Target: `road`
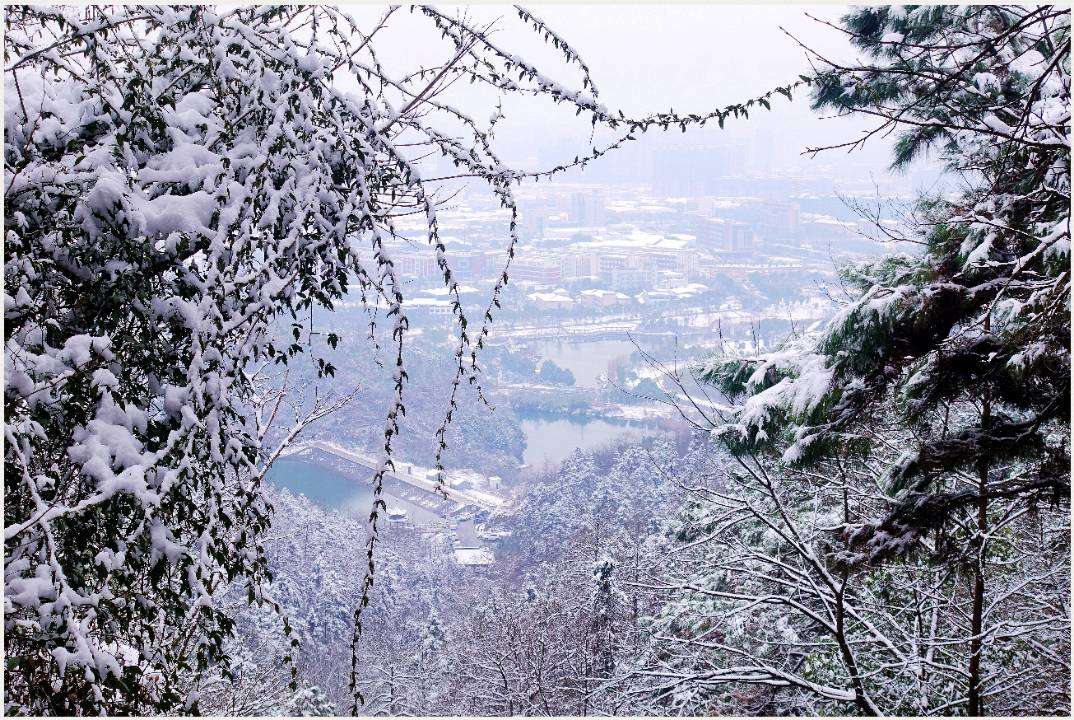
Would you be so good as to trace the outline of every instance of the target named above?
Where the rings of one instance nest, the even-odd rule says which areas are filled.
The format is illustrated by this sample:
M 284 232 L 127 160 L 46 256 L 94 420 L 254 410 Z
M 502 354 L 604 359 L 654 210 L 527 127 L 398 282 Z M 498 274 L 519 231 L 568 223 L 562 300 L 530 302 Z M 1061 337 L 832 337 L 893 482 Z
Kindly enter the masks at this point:
M 476 534 L 475 525 L 473 519 L 467 519 L 459 522 L 456 532 L 457 539 L 462 547 L 480 547 L 483 545 L 479 540 Z

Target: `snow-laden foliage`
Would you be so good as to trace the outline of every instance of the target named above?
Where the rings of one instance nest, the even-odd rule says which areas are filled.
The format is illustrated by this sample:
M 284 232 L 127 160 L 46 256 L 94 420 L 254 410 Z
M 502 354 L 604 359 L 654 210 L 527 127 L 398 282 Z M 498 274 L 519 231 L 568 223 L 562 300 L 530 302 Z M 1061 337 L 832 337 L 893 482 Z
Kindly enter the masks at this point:
M 847 303 L 825 328 L 760 357 L 716 360 L 701 371 L 733 401 L 712 433 L 745 463 L 781 462 L 821 479 L 848 469 L 876 476 L 861 492 L 848 495 L 839 530 L 843 549 L 831 556 L 837 567 L 873 576 L 919 552 L 968 577 L 963 610 L 954 603 L 934 615 L 941 625 L 963 614 L 969 621 L 948 631 L 961 648 L 950 655 L 956 671 L 939 699 L 925 699 L 918 712 L 1006 712 L 1009 687 L 1029 687 L 1018 711 L 1069 712 L 1069 686 L 1051 672 L 1064 653 L 1022 656 L 1018 646 L 1035 628 L 1055 627 L 1054 603 L 1039 605 L 1025 585 L 1047 576 L 1046 587 L 1070 568 L 1054 565 L 1068 522 L 1020 525 L 1044 506 L 1070 507 L 1070 11 L 1055 7 L 907 6 L 858 9 L 843 18 L 842 29 L 861 53 L 861 64 L 838 64 L 812 52 L 817 67 L 814 106 L 878 119 L 876 130 L 844 146 L 854 147 L 876 133 L 897 133 L 896 167 L 930 151 L 938 153 L 959 185 L 954 193 L 918 202 L 920 220 L 905 239 L 920 244 L 920 253 L 894 255 L 844 270 Z M 894 711 L 856 683 L 852 698 L 861 712 Z M 802 481 L 791 467 L 772 471 L 782 484 Z M 1069 586 L 1060 584 L 1054 602 L 1069 608 Z M 910 582 L 913 572 L 894 573 L 892 582 Z M 843 668 L 851 680 L 860 681 L 848 659 Z M 998 609 L 1014 596 L 1024 605 Z
M 512 537 L 498 551 L 499 576 L 492 578 L 487 591 L 478 585 L 477 602 L 467 596 L 461 616 L 449 625 L 448 666 L 453 670 L 449 712 L 467 715 L 588 715 L 635 714 L 642 708 L 617 689 L 634 666 L 644 639 L 640 633 L 640 618 L 653 608 L 636 584 L 651 558 L 650 541 L 659 530 L 661 517 L 674 506 L 679 484 L 690 483 L 696 469 L 711 460 L 711 447 L 702 443 L 683 459 L 669 443 L 658 441 L 639 446 L 622 446 L 599 453 L 573 453 L 557 471 L 532 479 L 511 508 Z
M 930 149 L 938 152 L 964 185 L 953 198 L 922 200 L 921 254 L 892 256 L 845 270 L 845 285 L 851 295 L 843 309 L 818 336 L 797 339 L 776 353 L 753 359 L 714 362 L 704 372 L 731 396 L 745 399 L 717 432 L 741 449 L 778 447 L 784 461 L 802 464 L 826 455 L 869 450 L 860 429 L 892 404 L 920 440 L 891 466 L 887 481 L 893 494 L 904 493 L 908 500 L 897 523 L 906 532 L 933 527 L 973 498 L 931 494 L 938 473 L 974 466 L 983 453 L 992 458 L 1020 458 L 1026 467 L 1015 477 L 997 479 L 987 493 L 1031 498 L 1069 495 L 1070 348 L 1070 12 L 1056 8 L 910 6 L 864 9 L 844 18 L 844 28 L 868 61 L 857 67 L 820 63 L 814 98 L 817 107 L 878 118 L 881 129 L 901 132 L 894 161 L 899 165 Z M 991 408 L 987 421 L 952 424 L 951 406 L 986 399 Z
M 560 557 L 564 543 L 591 542 L 603 553 L 605 544 L 614 542 L 626 535 L 641 538 L 654 528 L 660 508 L 666 504 L 675 489 L 658 470 L 676 457 L 669 443 L 659 442 L 650 447 L 630 446 L 621 448 L 603 458 L 596 454 L 576 451 L 554 474 L 528 483 L 513 503 L 512 512 L 527 518 L 516 533 L 515 542 L 526 551 L 527 562 L 535 564 Z
M 385 412 L 382 460 L 366 543 L 367 570 L 353 629 L 357 638 L 372 585 L 381 478 L 388 469 L 404 406 L 405 299 L 389 250 L 395 215 L 419 213 L 452 303 L 457 335 L 453 389 L 439 435 L 442 450 L 460 381 L 477 384 L 478 356 L 508 274 L 501 273 L 478 329 L 465 317 L 438 228 L 435 191 L 412 158 L 435 154 L 484 182 L 505 208 L 506 261 L 516 244 L 517 211 L 510 184 L 564 170 L 566 165 L 527 177 L 503 165 L 493 150 L 491 128 L 503 114 L 481 123 L 439 98 L 445 86 L 462 77 L 502 93 L 544 97 L 624 133 L 615 148 L 651 128 L 681 127 L 739 116 L 791 87 L 707 115 L 627 117 L 600 105 L 586 66 L 572 47 L 524 9 L 516 14 L 583 74 L 581 91 L 559 84 L 458 16 L 423 6 L 410 11 L 433 25 L 450 53 L 443 65 L 390 74 L 377 60 L 378 33 L 403 11 L 391 6 L 375 26 L 360 29 L 348 15 L 330 7 L 12 7 L 5 8 L 5 617 L 7 709 L 30 713 L 133 712 L 194 709 L 194 697 L 176 679 L 221 661 L 233 620 L 213 599 L 225 583 L 246 582 L 250 601 L 274 603 L 263 591 L 268 575 L 259 542 L 271 518 L 259 485 L 264 463 L 259 426 L 251 418 L 255 364 L 284 361 L 301 351 L 314 307 L 331 308 L 349 289 L 370 309 L 370 339 L 380 312 L 389 326 L 393 398 Z M 568 165 L 584 165 L 608 149 L 594 148 Z M 281 342 L 272 329 L 290 323 L 294 339 Z M 319 372 L 330 377 L 335 368 L 320 359 Z
M 236 632 L 227 640 L 228 659 L 200 678 L 190 677 L 200 698 L 199 707 L 205 714 L 232 716 L 337 715 L 351 703 L 349 684 L 351 611 L 361 595 L 364 558 L 353 550 L 353 538 L 362 534 L 363 519 L 317 507 L 304 497 L 277 490 L 270 495 L 274 510 L 272 530 L 263 539 L 273 578 L 270 589 L 291 622 L 300 645 L 290 648 L 275 612 L 245 604 L 239 587 L 229 588 L 219 600 L 236 611 Z M 358 683 L 366 700 L 362 714 L 420 714 L 438 708 L 437 689 L 448 669 L 431 666 L 442 657 L 436 650 L 437 609 L 444 606 L 441 586 L 463 582 L 449 557 L 450 549 L 436 536 L 423 538 L 417 531 L 392 525 L 383 538 L 378 565 L 378 586 L 366 614 L 369 627 L 362 640 L 363 656 Z M 290 688 L 290 667 L 280 659 L 293 654 L 296 688 Z
M 972 629 L 965 602 L 973 584 L 972 561 L 937 563 L 935 557 L 952 557 L 974 528 L 956 528 L 927 540 L 926 551 L 861 572 L 851 572 L 839 533 L 848 522 L 878 512 L 888 500 L 879 488 L 883 464 L 824 463 L 810 472 L 744 461 L 697 479 L 680 516 L 669 522 L 666 553 L 661 562 L 653 562 L 645 585 L 664 602 L 644 624 L 652 639 L 634 672 L 622 678 L 622 690 L 638 713 L 685 714 L 950 715 L 964 706 Z M 1002 547 L 1002 562 L 990 569 L 991 601 L 982 632 L 987 649 L 982 668 L 989 679 L 989 711 L 998 715 L 1069 713 L 1069 674 L 1065 658 L 1069 652 L 1069 527 L 1063 509 L 1010 515 L 992 529 L 993 542 Z M 896 442 L 903 440 L 889 427 L 880 429 Z
M 517 512 L 499 519 L 518 533 L 496 547 L 497 564 L 487 568 L 458 566 L 448 538 L 399 525 L 390 525 L 379 551 L 378 588 L 367 611 L 358 684 L 364 696 L 361 715 L 418 715 L 597 714 L 630 710 L 621 695 L 608 691 L 638 654 L 638 617 L 648 611 L 639 591 L 629 587 L 646 561 L 645 544 L 659 528 L 653 517 L 676 505 L 666 500 L 709 454 L 708 444 L 699 445 L 697 456 L 670 473 L 661 470 L 678 456 L 667 443 L 654 443 L 648 447 L 623 447 L 620 460 L 610 453 L 571 456 L 561 470 L 533 482 L 550 490 L 560 485 L 579 492 L 573 507 L 559 494 L 531 489 Z M 288 689 L 289 670 L 278 658 L 290 651 L 273 612 L 244 605 L 237 587 L 224 592 L 223 602 L 239 609 L 235 636 L 228 640 L 229 661 L 214 668 L 198 685 L 203 712 L 226 715 L 292 714 L 300 703 L 315 700 L 337 713 L 349 704 L 350 608 L 360 596 L 363 558 L 353 551 L 350 539 L 362 529 L 361 519 L 317 507 L 299 495 L 273 490 L 274 522 L 263 543 L 274 577 L 270 587 L 301 641 L 296 653 L 297 690 Z M 534 536 L 548 530 L 558 544 L 533 546 Z M 560 527 L 548 524 L 557 513 L 569 521 Z M 613 502 L 617 487 L 632 501 Z M 598 528 L 591 520 L 600 514 L 605 524 Z

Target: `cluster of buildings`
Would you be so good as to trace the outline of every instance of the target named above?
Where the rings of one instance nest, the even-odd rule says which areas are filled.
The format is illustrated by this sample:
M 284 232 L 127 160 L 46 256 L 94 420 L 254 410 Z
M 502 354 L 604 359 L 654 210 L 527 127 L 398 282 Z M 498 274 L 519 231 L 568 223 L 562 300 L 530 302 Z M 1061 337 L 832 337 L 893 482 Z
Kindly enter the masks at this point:
M 705 196 L 661 198 L 623 192 L 610 196 L 607 189 L 549 187 L 523 201 L 518 232 L 520 245 L 509 271 L 510 283 L 534 290 L 574 284 L 630 295 L 649 290 L 664 290 L 706 281 L 721 274 L 740 274 L 769 266 L 769 249 L 795 244 L 804 228 L 802 211 L 796 201 Z M 488 209 L 470 206 L 462 215 L 461 225 L 441 229 L 452 276 L 469 284 L 486 285 L 497 277 L 505 264 L 505 229 L 490 222 Z M 416 243 L 393 252 L 393 259 L 402 277 L 432 283 L 443 281 L 443 271 L 432 248 Z M 614 305 L 619 296 L 595 296 L 585 302 Z
M 535 287 L 555 286 L 565 283 L 588 283 L 611 292 L 634 293 L 650 288 L 669 287 L 685 281 L 697 267 L 698 256 L 696 239 L 691 235 L 650 233 L 631 227 L 601 233 L 556 249 L 542 249 L 536 246 L 525 247 L 510 274 L 512 281 Z M 611 297 L 598 295 L 599 299 L 606 301 Z
M 619 313 L 649 315 L 649 306 L 671 304 L 696 313 L 730 299 L 743 302 L 755 312 L 762 302 L 818 294 L 811 277 L 832 276 L 837 265 L 865 253 L 875 255 L 876 244 L 865 247 L 866 220 L 855 220 L 831 187 L 832 179 L 758 173 L 738 148 L 686 149 L 657 153 L 646 171 L 652 181 L 645 185 L 554 183 L 520 186 L 516 192 L 519 208 L 515 254 L 507 270 L 510 283 L 500 300 L 513 318 L 525 321 L 526 313 L 565 311 L 576 316 L 597 317 Z M 441 242 L 461 299 L 470 312 L 482 310 L 490 289 L 505 268 L 508 235 L 505 214 L 495 199 L 477 194 L 460 198 L 451 213 L 439 213 Z M 394 249 L 391 257 L 410 288 L 406 308 L 431 315 L 451 316 L 454 302 L 443 288 L 444 275 L 435 252 L 422 241 L 424 228 L 416 218 L 411 242 Z

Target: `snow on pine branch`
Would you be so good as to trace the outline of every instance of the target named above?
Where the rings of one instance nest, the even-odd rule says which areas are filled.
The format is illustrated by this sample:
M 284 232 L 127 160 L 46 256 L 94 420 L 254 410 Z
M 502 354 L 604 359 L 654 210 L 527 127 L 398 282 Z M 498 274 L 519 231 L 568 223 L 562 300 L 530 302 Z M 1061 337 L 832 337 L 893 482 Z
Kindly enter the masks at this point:
M 923 249 L 919 255 L 896 254 L 843 270 L 851 298 L 821 332 L 793 339 L 775 353 L 711 362 L 701 373 L 738 402 L 714 432 L 739 453 L 776 450 L 785 462 L 806 466 L 824 457 L 868 456 L 884 442 L 875 429 L 896 418 L 914 431 L 915 445 L 888 462 L 885 484 L 893 499 L 886 514 L 854 531 L 873 558 L 897 553 L 971 503 L 1059 501 L 1069 498 L 1070 246 L 1070 13 L 1066 8 L 1002 6 L 877 7 L 858 8 L 843 19 L 841 29 L 862 53 L 856 64 L 839 63 L 807 48 L 815 64 L 814 106 L 875 119 L 878 126 L 862 138 L 835 146 L 853 149 L 879 133 L 896 133 L 895 165 L 903 165 L 931 149 L 964 181 L 963 190 L 950 198 L 921 198 L 915 231 Z M 1024 463 L 1031 479 L 1008 486 L 977 465 L 980 460 Z M 985 479 L 975 493 L 945 492 L 939 477 L 971 469 Z

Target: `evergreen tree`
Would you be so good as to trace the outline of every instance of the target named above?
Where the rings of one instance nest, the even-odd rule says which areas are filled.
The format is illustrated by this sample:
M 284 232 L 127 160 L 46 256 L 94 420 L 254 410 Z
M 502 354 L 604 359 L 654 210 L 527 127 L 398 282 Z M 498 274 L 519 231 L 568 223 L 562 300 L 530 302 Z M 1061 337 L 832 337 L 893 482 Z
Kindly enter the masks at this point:
M 922 546 L 930 531 L 944 540 L 929 547 L 951 563 L 968 564 L 971 577 L 965 708 L 972 715 L 983 714 L 985 637 L 997 637 L 986 625 L 989 569 L 1009 573 L 1003 546 L 1014 541 L 1008 521 L 1043 502 L 1067 503 L 1070 491 L 1070 11 L 1056 7 L 908 6 L 860 9 L 844 17 L 843 28 L 864 58 L 860 64 L 840 65 L 814 53 L 819 69 L 814 88 L 814 106 L 879 119 L 874 133 L 898 131 L 894 162 L 897 167 L 928 151 L 937 151 L 964 185 L 953 198 L 922 199 L 916 237 L 922 252 L 887 257 L 844 271 L 851 300 L 819 336 L 799 338 L 763 357 L 714 362 L 703 374 L 739 403 L 717 432 L 735 453 L 777 452 L 783 461 L 806 469 L 828 458 L 887 463 L 883 483 L 891 498 L 882 512 L 844 524 L 847 549 L 838 560 L 846 566 L 874 565 Z M 893 456 L 886 452 L 891 437 L 876 431 L 891 424 L 906 450 Z M 1042 553 L 1066 548 L 1062 533 L 1050 534 Z
M 895 161 L 898 166 L 932 146 L 971 183 L 956 199 L 923 201 L 922 253 L 889 257 L 844 271 L 855 296 L 819 338 L 789 345 L 784 351 L 755 359 L 714 364 L 705 374 L 729 393 L 749 399 L 724 431 L 730 441 L 756 449 L 785 442 L 784 459 L 801 463 L 838 452 L 867 453 L 858 428 L 893 410 L 921 439 L 890 471 L 891 490 L 903 498 L 887 520 L 893 538 L 939 526 L 951 513 L 992 497 L 1067 497 L 1069 489 L 1070 334 L 1069 311 L 1069 12 L 1057 8 L 927 7 L 865 9 L 844 19 L 853 41 L 877 62 L 861 67 L 835 66 L 820 75 L 815 106 L 874 115 L 903 130 Z M 981 461 L 1018 460 L 1015 477 L 984 477 L 982 486 L 966 492 L 943 493 L 939 480 L 962 468 L 977 472 Z
M 594 662 L 593 676 L 597 678 L 610 678 L 616 670 L 619 643 L 629 639 L 627 630 L 623 625 L 625 599 L 619 589 L 615 580 L 616 562 L 611 558 L 606 556 L 599 559 L 593 564 L 592 623 Z

